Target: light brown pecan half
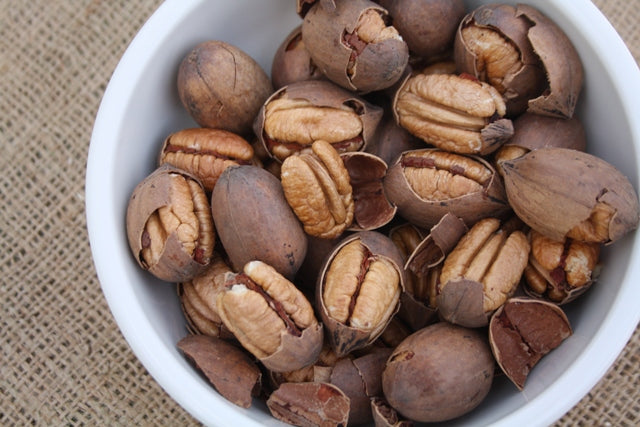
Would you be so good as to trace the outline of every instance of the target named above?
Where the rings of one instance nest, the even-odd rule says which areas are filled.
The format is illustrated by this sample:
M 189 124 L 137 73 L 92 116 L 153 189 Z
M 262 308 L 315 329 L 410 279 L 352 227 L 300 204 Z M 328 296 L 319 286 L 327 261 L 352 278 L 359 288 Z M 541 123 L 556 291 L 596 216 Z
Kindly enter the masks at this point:
M 600 244 L 577 241 L 569 238 L 562 241 L 552 240 L 531 229 L 529 236 L 531 247 L 531 252 L 528 265 L 524 272 L 527 286 L 526 291 L 533 296 L 546 298 L 557 304 L 563 304 L 574 299 L 588 289 L 597 275 L 598 260 L 600 251 Z
M 217 296 L 217 305 L 218 313 L 225 325 L 245 348 L 254 355 L 269 369 L 277 372 L 294 370 L 313 363 L 317 358 L 322 346 L 322 326 L 317 322 L 311 305 L 304 295 L 289 281 L 270 266 L 260 261 L 251 261 L 244 266 L 243 273 L 230 276 L 223 291 Z
M 487 324 L 489 316 L 507 300 L 515 291 L 527 264 L 530 248 L 526 235 L 518 229 L 519 221 L 512 220 L 502 224 L 497 218 L 486 218 L 475 224 L 461 239 L 445 260 L 441 271 L 438 301 L 438 308 L 445 319 L 453 323 L 469 327 L 483 326 Z
M 448 151 L 466 154 L 489 154 L 495 150 L 513 135 L 513 126 L 511 120 L 503 118 L 506 112 L 505 104 L 500 94 L 490 85 L 473 79 L 451 74 L 416 74 L 405 81 L 396 94 L 393 104 L 393 111 L 398 123 L 411 133 L 429 144 Z
M 226 167 L 239 164 L 251 164 L 254 153 L 252 146 L 243 138 L 231 132 L 219 129 L 199 128 L 190 128 L 181 130 L 171 134 L 166 138 L 161 151 L 159 162 L 161 164 L 167 163 L 184 170 L 196 176 L 201 182 L 206 191 L 212 190 L 219 176 Z
M 215 241 L 215 232 L 208 199 L 203 187 L 197 178 L 184 171 L 174 168 L 168 164 L 160 167 L 140 183 L 133 191 L 127 210 L 127 230 L 130 247 L 140 266 L 164 281 L 179 282 L 189 280 L 204 270 L 210 261 Z
M 348 173 L 338 153 L 328 142 L 320 140 L 312 143 L 312 153 L 301 153 L 287 157 L 282 164 L 280 176 L 285 197 L 287 201 L 302 224 L 306 233 L 312 236 L 331 239 L 337 237 L 352 223 L 354 214 L 354 204 L 352 190 Z

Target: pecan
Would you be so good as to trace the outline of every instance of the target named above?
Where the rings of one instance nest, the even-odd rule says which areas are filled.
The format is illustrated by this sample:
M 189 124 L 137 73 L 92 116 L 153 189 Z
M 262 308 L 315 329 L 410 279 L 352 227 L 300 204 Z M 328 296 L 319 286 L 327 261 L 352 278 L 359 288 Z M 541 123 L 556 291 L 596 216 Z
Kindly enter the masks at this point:
M 287 157 L 282 165 L 280 175 L 285 198 L 302 224 L 306 233 L 312 236 L 331 239 L 341 234 L 353 222 L 354 206 L 353 196 L 348 173 L 337 151 L 327 142 L 321 140 L 313 143 L 312 148 L 313 153 L 302 153 Z
M 441 271 L 438 300 L 438 308 L 445 319 L 453 323 L 471 327 L 476 327 L 486 325 L 491 314 L 498 308 L 514 293 L 527 264 L 530 248 L 528 240 L 524 233 L 518 229 L 518 220 L 509 221 L 502 225 L 498 219 L 486 218 L 475 224 L 461 239 L 445 260 Z
M 511 120 L 503 118 L 506 112 L 504 101 L 496 89 L 486 83 L 452 74 L 417 74 L 408 78 L 399 89 L 393 101 L 393 111 L 398 123 L 414 135 L 430 144 L 448 151 L 466 154 L 489 154 L 510 138 L 513 133 L 513 126 Z
M 322 347 L 322 328 L 315 318 L 312 306 L 303 294 L 289 281 L 270 266 L 260 261 L 251 261 L 244 266 L 243 272 L 232 276 L 226 281 L 226 288 L 217 296 L 217 305 L 218 313 L 225 325 L 245 348 L 255 356 L 269 369 L 275 371 L 289 371 L 314 363 Z
M 209 204 L 205 191 L 198 179 L 188 173 L 168 165 L 163 165 L 142 181 L 133 191 L 127 209 L 127 230 L 130 247 L 140 266 L 162 280 L 176 282 L 189 280 L 204 270 L 210 262 L 215 241 L 215 232 Z
M 604 160 L 591 154 L 570 149 L 553 147 L 536 149 L 519 158 L 501 162 L 500 166 L 504 176 L 505 187 L 509 202 L 516 214 L 531 228 L 552 239 L 561 241 L 566 237 L 589 242 L 611 243 L 637 227 L 640 216 L 640 208 L 636 192 L 627 177 L 612 165 Z
M 382 234 L 375 232 L 359 232 L 343 240 L 328 257 L 320 275 L 317 290 L 317 301 L 323 321 L 329 330 L 331 343 L 338 356 L 342 356 L 358 348 L 362 348 L 375 340 L 382 332 L 397 310 L 399 300 L 404 284 L 404 273 L 401 269 L 402 258 L 392 241 Z
M 186 171 L 199 178 L 206 191 L 212 190 L 219 176 L 226 167 L 239 164 L 251 164 L 254 152 L 250 144 L 243 138 L 233 133 L 221 129 L 191 128 L 173 133 L 166 138 L 161 151 L 159 162 L 161 164 L 167 163 Z
M 177 345 L 184 354 L 206 377 L 221 395 L 233 403 L 244 408 L 250 408 L 252 401 L 252 396 L 257 395 L 261 384 L 261 371 L 254 361 L 244 351 L 229 343 L 213 337 L 198 335 L 191 335 L 180 340 Z
M 301 25 L 292 30 L 290 34 L 285 38 L 274 55 L 271 71 L 271 76 L 273 85 L 276 90 L 291 83 L 308 80 L 324 78 L 323 74 L 313 62 L 306 48 L 301 35 Z
M 214 252 L 210 265 L 204 272 L 191 280 L 178 284 L 178 292 L 184 314 L 190 331 L 195 334 L 200 334 L 223 338 L 233 337 L 223 325 L 217 312 L 216 301 L 217 296 L 224 288 L 227 275 L 233 272 L 218 253 Z
M 423 149 L 404 152 L 389 169 L 384 180 L 384 189 L 391 203 L 397 206 L 399 214 L 411 223 L 426 228 L 432 228 L 446 213 L 451 213 L 463 220 L 466 224 L 471 224 L 484 217 L 500 215 L 509 209 L 501 182 L 494 169 L 490 164 L 480 157 L 451 153 L 438 149 Z
M 330 384 L 318 382 L 307 382 L 305 383 L 284 383 L 268 397 L 267 406 L 274 417 L 289 424 L 301 426 L 347 426 L 349 411 L 349 398 L 337 387 Z
M 511 381 L 521 390 L 532 368 L 539 362 L 542 357 L 561 344 L 563 340 L 572 334 L 571 326 L 565 314 L 560 307 L 553 303 L 527 298 L 511 298 L 492 316 L 489 327 L 489 337 L 492 351 L 499 366 Z
M 327 81 L 319 80 L 310 80 L 292 83 L 283 87 L 271 95 L 263 105 L 254 123 L 254 131 L 268 154 L 280 162 L 290 155 L 302 151 L 308 151 L 311 144 L 317 140 L 323 140 L 332 144 L 338 152 L 358 151 L 364 149 L 368 140 L 373 136 L 382 115 L 382 109 Z
M 583 242 L 568 238 L 563 241 L 556 241 L 548 238 L 531 229 L 529 236 L 531 247 L 531 252 L 528 265 L 524 272 L 527 286 L 526 290 L 531 294 L 537 297 L 544 297 L 557 304 L 562 304 L 572 300 L 589 288 L 595 278 L 594 270 L 597 266 L 600 250 L 600 244 Z

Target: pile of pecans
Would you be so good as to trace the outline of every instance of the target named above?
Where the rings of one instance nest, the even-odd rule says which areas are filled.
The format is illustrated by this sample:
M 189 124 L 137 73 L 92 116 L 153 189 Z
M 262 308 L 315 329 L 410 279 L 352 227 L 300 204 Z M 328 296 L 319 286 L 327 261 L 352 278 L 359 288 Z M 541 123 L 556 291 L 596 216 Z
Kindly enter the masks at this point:
M 555 23 L 531 6 L 494 4 L 467 11 L 461 0 L 297 0 L 297 12 L 303 21 L 282 43 L 274 57 L 271 78 L 243 50 L 219 40 L 200 43 L 179 63 L 177 86 L 180 99 L 198 127 L 176 130 L 159 146 L 158 167 L 133 190 L 125 217 L 130 248 L 139 266 L 163 281 L 176 283 L 189 334 L 176 344 L 224 397 L 247 409 L 255 397 L 263 398 L 274 417 L 294 425 L 355 425 L 365 423 L 387 426 L 450 420 L 473 410 L 490 391 L 497 367 L 521 390 L 534 364 L 573 333 L 562 307 L 585 292 L 598 277 L 600 249 L 635 229 L 640 218 L 637 194 L 628 179 L 610 163 L 585 152 L 587 140 L 581 121 L 573 114 L 583 85 L 582 63 L 569 39 Z

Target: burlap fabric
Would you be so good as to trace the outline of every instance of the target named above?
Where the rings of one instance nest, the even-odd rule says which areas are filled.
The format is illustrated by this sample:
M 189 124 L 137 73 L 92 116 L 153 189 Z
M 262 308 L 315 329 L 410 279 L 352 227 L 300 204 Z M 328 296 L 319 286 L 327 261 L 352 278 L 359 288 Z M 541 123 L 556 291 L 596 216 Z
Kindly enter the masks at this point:
M 126 344 L 105 302 L 92 263 L 86 229 L 84 206 L 84 186 L 86 159 L 94 118 L 109 78 L 131 39 L 162 1 L 158 0 L 118 1 L 82 0 L 0 0 L 0 201 L 0 300 L 1 306 L 0 425 L 197 425 L 196 421 L 179 406 L 151 378 Z M 556 424 L 561 425 L 587 425 L 629 426 L 640 424 L 640 333 L 637 329 L 626 348 L 596 387 Z M 595 2 L 609 18 L 628 45 L 636 60 L 640 59 L 640 0 L 599 0 Z

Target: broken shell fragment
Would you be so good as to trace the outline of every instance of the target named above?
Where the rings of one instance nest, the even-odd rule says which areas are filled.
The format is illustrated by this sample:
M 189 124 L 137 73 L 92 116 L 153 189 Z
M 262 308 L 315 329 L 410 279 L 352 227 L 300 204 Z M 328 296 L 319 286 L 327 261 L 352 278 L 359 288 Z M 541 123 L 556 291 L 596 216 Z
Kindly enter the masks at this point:
M 207 196 L 199 180 L 189 173 L 168 165 L 163 165 L 158 168 L 137 185 L 130 198 L 126 214 L 126 224 L 129 246 L 136 260 L 141 267 L 160 279 L 169 282 L 180 282 L 189 280 L 204 271 L 209 264 L 213 251 L 216 236 Z
M 217 307 L 218 313 L 224 324 L 234 335 L 240 343 L 269 369 L 276 372 L 291 371 L 311 364 L 315 362 L 322 348 L 323 338 L 323 329 L 316 319 L 311 305 L 304 295 L 289 281 L 270 266 L 260 261 L 251 261 L 244 266 L 242 273 L 229 276 L 225 284 L 226 288 L 217 296 Z
M 330 427 L 347 426 L 349 411 L 349 398 L 336 386 L 320 382 L 304 382 L 302 383 L 284 383 L 268 397 L 266 404 L 272 415 L 277 419 L 289 424 L 301 426 L 325 426 Z
M 542 358 L 572 334 L 571 326 L 565 314 L 560 307 L 553 303 L 527 298 L 511 298 L 492 316 L 489 328 L 490 345 L 495 358 L 498 364 L 507 376 L 521 391 L 524 387 L 526 379 L 533 368 Z
M 552 239 L 561 241 L 566 237 L 589 242 L 612 243 L 637 227 L 640 216 L 640 209 L 636 192 L 628 179 L 617 169 L 605 160 L 588 153 L 562 148 L 543 148 L 531 152 L 519 158 L 501 162 L 507 196 L 510 204 L 518 217 L 533 229 Z

